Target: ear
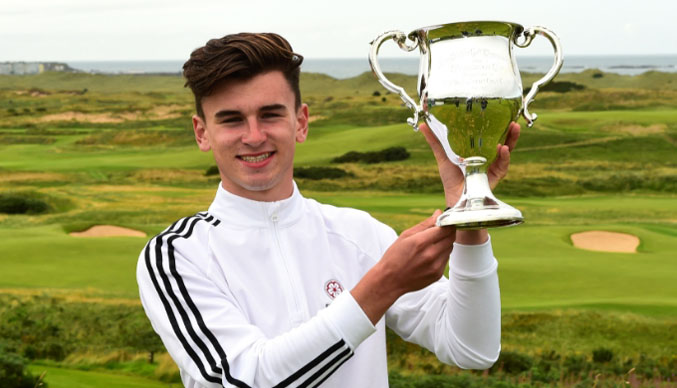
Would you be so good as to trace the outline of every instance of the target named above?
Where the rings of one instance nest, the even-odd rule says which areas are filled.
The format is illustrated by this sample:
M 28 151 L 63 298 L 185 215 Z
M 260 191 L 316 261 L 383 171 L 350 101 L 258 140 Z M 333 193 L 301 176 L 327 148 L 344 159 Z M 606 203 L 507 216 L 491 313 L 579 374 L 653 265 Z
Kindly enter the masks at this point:
M 192 115 L 192 122 L 195 136 L 198 146 L 201 151 L 206 152 L 210 150 L 211 146 L 207 132 L 205 122 L 201 117 L 197 115 Z
M 302 104 L 299 108 L 297 112 L 297 127 L 296 134 L 295 138 L 297 143 L 301 143 L 305 141 L 307 137 L 308 133 L 309 116 L 309 112 L 307 104 Z

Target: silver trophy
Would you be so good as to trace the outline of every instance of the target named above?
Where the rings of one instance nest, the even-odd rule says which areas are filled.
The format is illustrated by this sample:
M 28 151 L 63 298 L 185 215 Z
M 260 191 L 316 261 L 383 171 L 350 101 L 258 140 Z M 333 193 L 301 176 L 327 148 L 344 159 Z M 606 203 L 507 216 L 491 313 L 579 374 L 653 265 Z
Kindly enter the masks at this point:
M 398 93 L 414 116 L 406 121 L 417 130 L 419 117 L 423 117 L 443 146 L 449 159 L 465 172 L 465 184 L 463 193 L 456 205 L 445 211 L 437 220 L 437 226 L 453 225 L 458 229 L 472 229 L 508 226 L 523 223 L 523 217 L 520 211 L 496 198 L 491 191 L 487 175 L 488 168 L 497 156 L 497 146 L 505 141 L 510 123 L 523 115 L 530 128 L 538 115 L 529 112 L 528 107 L 541 86 L 547 83 L 557 75 L 562 65 L 562 54 L 559 41 L 555 34 L 543 27 L 525 28 L 518 24 L 494 21 L 472 21 L 424 27 L 413 31 L 407 35 L 400 31 L 385 32 L 372 42 L 369 59 L 373 71 L 381 84 L 391 92 Z M 411 51 L 418 47 L 421 54 L 417 87 L 419 102 L 414 101 L 403 88 L 389 81 L 382 72 L 377 59 L 380 46 L 392 38 L 404 51 Z M 528 94 L 523 97 L 522 82 L 513 52 L 515 46 L 523 48 L 528 46 L 537 34 L 545 36 L 554 47 L 555 59 L 553 66 L 544 77 L 533 84 Z

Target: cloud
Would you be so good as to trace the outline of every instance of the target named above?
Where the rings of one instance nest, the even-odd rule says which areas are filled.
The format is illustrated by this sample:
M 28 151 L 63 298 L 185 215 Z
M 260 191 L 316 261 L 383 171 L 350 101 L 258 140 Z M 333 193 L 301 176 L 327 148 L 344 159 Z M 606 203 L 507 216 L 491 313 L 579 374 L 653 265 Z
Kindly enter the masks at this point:
M 628 23 L 624 24 L 623 29 L 627 36 L 628 35 L 635 35 L 639 33 L 640 29 L 637 23 Z

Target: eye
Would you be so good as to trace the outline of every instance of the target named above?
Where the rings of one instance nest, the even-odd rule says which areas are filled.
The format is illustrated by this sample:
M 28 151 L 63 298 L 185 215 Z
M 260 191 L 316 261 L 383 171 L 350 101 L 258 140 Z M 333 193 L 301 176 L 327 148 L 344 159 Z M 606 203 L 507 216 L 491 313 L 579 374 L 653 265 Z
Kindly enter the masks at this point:
M 226 117 L 221 120 L 220 123 L 225 124 L 234 124 L 242 122 L 242 118 L 238 116 L 228 116 L 230 117 Z
M 262 114 L 262 118 L 266 119 L 269 118 L 275 118 L 283 116 L 278 112 L 265 112 Z

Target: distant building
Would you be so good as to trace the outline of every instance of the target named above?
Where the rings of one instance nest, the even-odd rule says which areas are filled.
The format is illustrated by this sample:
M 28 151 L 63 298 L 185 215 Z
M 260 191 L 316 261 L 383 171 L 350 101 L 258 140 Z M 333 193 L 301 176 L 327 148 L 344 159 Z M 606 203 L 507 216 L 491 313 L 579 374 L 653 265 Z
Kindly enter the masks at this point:
M 74 72 L 78 71 L 69 66 L 65 63 L 55 62 L 0 62 L 0 75 L 22 75 L 39 74 L 46 71 L 65 72 Z

